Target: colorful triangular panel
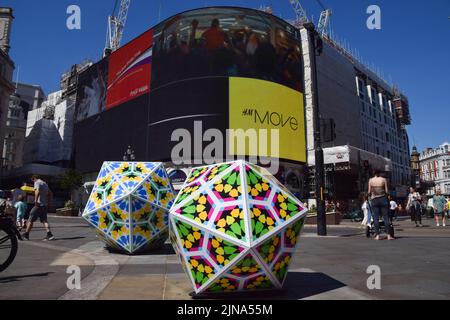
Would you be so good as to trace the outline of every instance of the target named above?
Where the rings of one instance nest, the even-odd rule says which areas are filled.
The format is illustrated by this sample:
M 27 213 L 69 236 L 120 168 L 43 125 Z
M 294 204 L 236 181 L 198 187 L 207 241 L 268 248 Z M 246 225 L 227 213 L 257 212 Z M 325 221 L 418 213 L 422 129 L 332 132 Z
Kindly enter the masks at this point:
M 266 273 L 262 273 L 258 275 L 257 275 L 246 280 L 244 282 L 242 289 L 245 290 L 265 290 L 274 289 L 277 287 Z
M 233 292 L 238 291 L 239 287 L 239 279 L 233 278 L 226 276 L 224 276 L 215 281 L 210 285 L 206 291 L 206 292 L 213 293 Z
M 232 205 L 219 210 L 216 216 L 213 226 L 217 232 L 227 235 L 241 241 L 247 242 L 247 237 L 245 225 L 244 214 L 244 210 L 242 205 Z
M 276 234 L 270 238 L 257 248 L 257 251 L 261 257 L 264 261 L 266 265 L 271 266 L 274 261 L 278 254 L 279 255 L 282 250 L 282 238 L 283 234 L 282 233 L 278 233 Z
M 115 175 L 111 171 L 107 175 L 97 179 L 96 183 L 92 191 L 86 206 L 85 212 L 89 213 L 99 209 L 104 206 L 112 202 L 116 199 L 120 198 L 126 195 L 126 191 L 122 185 L 120 184 Z M 108 169 L 104 170 L 107 171 Z
M 301 203 L 288 195 L 279 188 L 274 194 L 272 200 L 273 207 L 279 219 L 283 222 L 288 221 L 298 214 L 304 211 L 304 209 Z
M 180 239 L 182 249 L 187 252 L 198 252 L 202 250 L 203 244 L 205 240 L 205 235 L 204 231 L 200 229 L 185 222 L 178 220 L 174 219 L 174 224 L 178 234 L 178 238 Z
M 234 261 L 244 249 L 244 248 L 227 241 L 216 235 L 210 234 L 208 243 L 206 249 L 214 263 L 222 269 L 227 266 Z
M 119 182 L 124 186 L 128 192 L 132 191 L 148 177 L 154 169 L 155 169 L 156 165 L 151 163 L 135 163 L 123 162 L 114 170 L 114 174 L 118 177 Z
M 250 205 L 249 209 L 250 213 L 252 232 L 253 240 L 255 241 L 259 239 L 271 231 L 278 227 L 277 220 L 271 212 L 268 206 L 256 205 Z
M 213 188 L 212 190 L 219 202 L 229 202 L 238 201 L 242 200 L 242 185 L 240 175 L 239 167 L 235 167 L 235 169 L 229 172 L 214 182 Z
M 246 173 L 248 198 L 250 200 L 267 201 L 269 198 L 271 192 L 274 187 L 269 180 L 265 179 L 249 166 L 247 164 L 245 168 Z
M 193 256 L 189 258 L 188 257 L 187 266 L 190 271 L 192 279 L 196 289 L 200 289 L 203 286 L 220 271 L 218 268 L 214 267 L 212 263 L 205 258 L 201 256 Z
M 189 197 L 190 201 L 184 203 L 177 211 L 176 209 L 176 214 L 180 215 L 197 223 L 206 225 L 212 217 L 214 210 L 214 201 L 206 191 L 204 192 L 198 193 L 193 197 Z

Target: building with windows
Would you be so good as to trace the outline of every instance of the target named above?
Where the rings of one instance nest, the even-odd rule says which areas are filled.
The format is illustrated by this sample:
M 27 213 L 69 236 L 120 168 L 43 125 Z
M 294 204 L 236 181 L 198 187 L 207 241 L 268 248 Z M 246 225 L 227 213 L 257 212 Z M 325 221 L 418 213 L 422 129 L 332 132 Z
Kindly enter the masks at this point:
M 363 64 L 351 54 L 330 38 L 323 36 L 323 50 L 321 55 L 317 57 L 318 94 L 320 117 L 324 119 L 333 119 L 336 126 L 335 130 L 336 138 L 333 142 L 323 143 L 326 169 L 327 192 L 336 199 L 356 199 L 361 191 L 367 191 L 367 183 L 374 169 L 382 170 L 389 179 L 392 194 L 400 198 L 406 197 L 406 190 L 411 181 L 409 142 L 406 126 L 410 124 L 409 104 L 406 97 Z M 308 164 L 312 168 L 314 164 L 314 130 L 312 98 L 313 94 L 312 87 L 307 84 L 312 83 L 311 54 L 312 49 L 306 30 L 301 29 L 304 57 L 307 133 L 307 141 L 309 157 Z M 312 174 L 310 190 L 314 190 L 314 180 Z
M 61 99 L 62 91 L 58 91 L 49 95 L 50 99 L 43 103 L 41 107 L 30 111 L 28 117 L 25 136 L 24 163 L 28 164 L 33 163 L 37 163 L 49 165 L 54 165 L 62 167 L 67 167 L 71 157 L 73 124 L 74 110 L 75 106 L 73 101 Z
M 14 93 L 14 87 L 12 82 L 13 72 L 15 67 L 13 62 L 9 56 L 10 42 L 10 37 L 12 22 L 14 18 L 12 8 L 0 8 L 0 176 L 4 175 L 4 160 L 3 153 L 4 155 L 3 146 L 4 148 L 3 138 L 5 135 L 8 113 L 10 95 Z
M 8 171 L 23 166 L 23 152 L 25 139 L 25 135 L 28 112 L 33 109 L 39 108 L 45 98 L 45 94 L 40 86 L 18 83 L 16 86 L 15 92 L 10 98 L 7 118 L 5 132 L 3 154 L 5 170 Z
M 437 148 L 428 148 L 420 154 L 420 179 L 426 182 L 430 185 L 434 185 L 434 187 L 429 187 L 427 190 L 427 195 L 434 195 L 438 188 L 445 196 L 450 196 L 450 142 L 446 142 Z

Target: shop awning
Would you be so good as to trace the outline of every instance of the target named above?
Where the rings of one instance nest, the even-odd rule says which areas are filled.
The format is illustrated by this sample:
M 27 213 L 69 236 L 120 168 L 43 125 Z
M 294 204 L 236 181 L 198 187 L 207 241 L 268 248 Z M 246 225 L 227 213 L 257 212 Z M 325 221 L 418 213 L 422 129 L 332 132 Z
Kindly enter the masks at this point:
M 391 160 L 379 155 L 354 147 L 352 146 L 347 145 L 343 146 L 339 146 L 328 148 L 324 148 L 324 161 L 325 165 L 333 165 L 337 166 L 348 165 L 348 166 L 355 165 L 355 166 L 362 165 L 364 161 L 368 161 L 372 167 L 372 168 L 387 172 L 391 171 L 392 164 Z M 309 151 L 308 156 L 308 162 L 310 166 L 314 164 L 315 154 L 314 156 L 314 151 Z

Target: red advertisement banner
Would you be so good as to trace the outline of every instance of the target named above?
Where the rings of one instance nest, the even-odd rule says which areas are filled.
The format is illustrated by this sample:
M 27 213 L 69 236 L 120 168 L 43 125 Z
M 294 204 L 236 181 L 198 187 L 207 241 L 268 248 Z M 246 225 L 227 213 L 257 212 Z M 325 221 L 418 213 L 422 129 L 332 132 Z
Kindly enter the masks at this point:
M 149 30 L 125 46 L 111 54 L 109 65 L 108 86 L 106 101 L 106 108 L 107 110 L 136 98 L 150 91 L 153 42 L 153 30 Z

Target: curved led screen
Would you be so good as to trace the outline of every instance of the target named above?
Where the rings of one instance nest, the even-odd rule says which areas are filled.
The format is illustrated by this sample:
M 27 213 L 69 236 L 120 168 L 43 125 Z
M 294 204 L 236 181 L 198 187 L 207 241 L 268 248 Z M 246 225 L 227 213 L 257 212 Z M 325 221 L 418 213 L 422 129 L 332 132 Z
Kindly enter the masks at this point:
M 277 17 L 257 10 L 229 7 L 217 7 L 188 11 L 169 18 L 124 46 L 103 61 L 108 70 L 103 70 L 99 78 L 99 68 L 91 68 L 81 75 L 80 80 L 86 78 L 104 91 L 101 95 L 94 95 L 95 89 L 87 90 L 94 98 L 88 108 L 82 108 L 84 100 L 77 101 L 77 121 L 75 132 L 75 164 L 81 171 L 94 171 L 104 160 L 120 160 L 129 145 L 134 149 L 136 160 L 155 161 L 173 161 L 173 149 L 180 142 L 172 137 L 177 129 L 184 129 L 192 135 L 191 152 L 179 156 L 201 161 L 204 157 L 203 151 L 211 141 L 203 134 L 213 128 L 227 135 L 227 129 L 279 130 L 279 158 L 298 163 L 306 163 L 306 152 L 303 87 L 303 64 L 299 31 Z M 260 151 L 247 150 L 227 150 L 232 155 L 261 155 Z M 95 152 L 88 151 L 90 143 L 96 145 Z M 92 106 L 99 100 L 102 107 Z

